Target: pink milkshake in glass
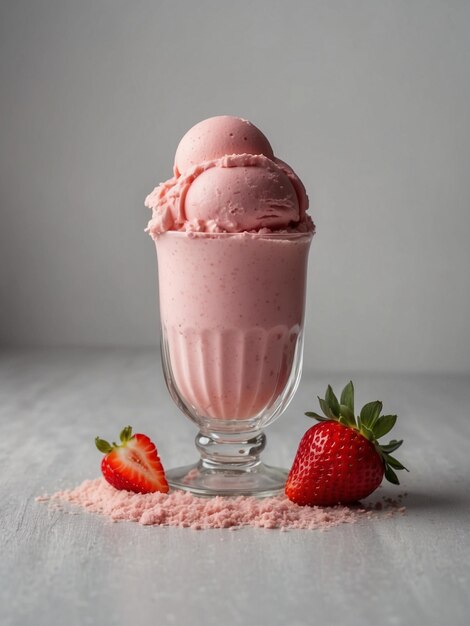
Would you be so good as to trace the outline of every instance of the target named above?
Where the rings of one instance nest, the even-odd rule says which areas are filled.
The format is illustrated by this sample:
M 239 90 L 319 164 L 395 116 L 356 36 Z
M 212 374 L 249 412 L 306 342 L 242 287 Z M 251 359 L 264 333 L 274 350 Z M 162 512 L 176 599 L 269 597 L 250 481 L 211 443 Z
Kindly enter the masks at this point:
M 200 428 L 195 442 L 202 458 L 194 465 L 171 470 L 167 473 L 170 485 L 204 495 L 272 495 L 283 488 L 287 472 L 263 464 L 259 457 L 265 445 L 264 427 L 282 413 L 291 399 L 299 382 L 302 362 L 303 328 L 308 251 L 314 231 L 313 223 L 307 214 L 308 200 L 302 183 L 289 166 L 275 157 L 267 139 L 257 128 L 245 120 L 229 116 L 221 116 L 198 123 L 182 139 L 176 153 L 173 178 L 158 186 L 146 199 L 146 205 L 153 210 L 148 229 L 155 241 L 157 249 L 162 337 L 162 359 L 166 382 L 172 397 L 180 408 Z

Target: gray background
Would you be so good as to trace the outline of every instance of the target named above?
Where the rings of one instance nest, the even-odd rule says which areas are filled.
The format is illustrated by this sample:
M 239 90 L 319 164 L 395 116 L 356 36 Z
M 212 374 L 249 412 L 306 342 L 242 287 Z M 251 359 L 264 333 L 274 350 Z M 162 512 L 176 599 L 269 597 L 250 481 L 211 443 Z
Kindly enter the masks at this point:
M 19 0 L 1 2 L 0 25 L 0 210 L 0 340 L 6 346 L 157 346 L 156 267 L 152 242 L 143 232 L 148 216 L 142 200 L 154 185 L 170 176 L 174 151 L 181 135 L 198 120 L 217 114 L 237 114 L 252 120 L 268 135 L 277 154 L 292 165 L 306 183 L 318 232 L 312 248 L 308 304 L 306 368 L 336 369 L 469 371 L 470 175 L 470 86 L 470 3 L 425 1 L 265 2 L 173 2 L 106 0 Z
M 62 626 L 66 615 L 69 626 L 275 625 L 464 626 L 469 616 L 469 441 L 470 307 L 470 1 L 307 1 L 0 0 L 0 344 L 0 503 L 0 623 L 4 626 Z M 277 154 L 295 168 L 307 186 L 318 231 L 312 247 L 307 318 L 306 372 L 288 413 L 269 428 L 265 461 L 289 467 L 307 423 L 301 416 L 329 381 L 338 390 L 351 375 L 358 391 L 358 404 L 381 397 L 387 410 L 401 416 L 394 436 L 406 439 L 399 457 L 412 471 L 402 472 L 400 489 L 385 484 L 372 498 L 406 492 L 406 514 L 378 522 L 342 526 L 326 533 L 274 532 L 251 529 L 194 533 L 181 529 L 110 523 L 106 518 L 80 513 L 71 516 L 36 502 L 36 497 L 99 475 L 100 456 L 91 444 L 96 434 L 112 439 L 127 422 L 156 441 L 165 468 L 195 461 L 194 427 L 180 415 L 165 389 L 156 349 L 158 338 L 156 266 L 153 243 L 143 231 L 149 215 L 142 202 L 154 185 L 170 176 L 174 151 L 182 134 L 200 119 L 225 112 L 252 119 L 269 137 Z

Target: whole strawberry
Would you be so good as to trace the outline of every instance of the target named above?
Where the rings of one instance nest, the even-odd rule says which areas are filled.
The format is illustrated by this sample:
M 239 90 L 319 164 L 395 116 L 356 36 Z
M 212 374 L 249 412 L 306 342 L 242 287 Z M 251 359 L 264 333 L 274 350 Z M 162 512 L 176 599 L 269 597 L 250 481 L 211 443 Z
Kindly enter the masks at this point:
M 329 385 L 324 399 L 318 398 L 324 416 L 308 411 L 307 416 L 317 419 L 321 422 L 309 429 L 302 438 L 291 470 L 286 483 L 285 492 L 289 499 L 300 505 L 309 505 L 328 506 L 340 503 L 351 503 L 367 497 L 380 485 L 384 476 L 390 483 L 399 484 L 398 478 L 394 470 L 407 469 L 391 455 L 404 441 L 393 440 L 384 446 L 377 441 L 392 429 L 397 419 L 397 415 L 381 415 L 382 405 L 380 401 L 371 402 L 365 405 L 356 420 L 354 413 L 354 385 L 350 381 L 343 390 L 339 401 Z
M 107 482 L 117 489 L 132 491 L 138 493 L 147 493 L 159 491 L 165 493 L 169 492 L 169 486 L 155 446 L 148 436 L 139 433 L 132 436 L 132 426 L 127 426 L 120 433 L 120 444 L 110 443 L 97 437 L 95 441 L 96 447 L 105 455 L 102 460 L 101 467 L 102 473 Z

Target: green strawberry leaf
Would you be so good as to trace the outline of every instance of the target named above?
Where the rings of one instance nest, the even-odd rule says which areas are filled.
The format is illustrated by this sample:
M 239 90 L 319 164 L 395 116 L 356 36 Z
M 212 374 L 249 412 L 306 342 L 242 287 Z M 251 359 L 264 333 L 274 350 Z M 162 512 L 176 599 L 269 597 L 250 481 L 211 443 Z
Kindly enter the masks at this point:
M 373 431 L 376 438 L 376 440 L 388 433 L 392 429 L 395 424 L 397 419 L 397 415 L 383 415 L 378 418 L 373 427 Z
M 351 411 L 354 415 L 354 386 L 351 380 L 344 388 L 342 391 L 340 401 L 341 405 L 347 406 Z
M 336 396 L 333 391 L 331 385 L 328 385 L 327 390 L 325 396 L 325 400 L 329 407 L 332 413 L 336 418 L 340 418 L 340 405 Z
M 97 436 L 95 439 L 95 444 L 98 450 L 103 453 L 107 454 L 113 450 L 113 446 L 108 442 L 105 440 L 101 439 Z
M 386 463 L 395 469 L 399 470 L 403 470 L 410 471 L 405 467 L 396 459 L 388 454 L 384 454 L 382 455 Z
M 353 412 L 348 405 L 340 404 L 340 413 L 343 418 L 347 420 L 347 424 L 351 426 L 356 426 L 356 422 L 355 417 Z
M 382 409 L 382 402 L 378 401 L 374 401 L 366 404 L 362 409 L 360 414 L 362 425 L 368 427 L 366 428 L 372 429 L 375 423 L 379 417 Z
M 128 441 L 132 438 L 132 428 L 131 426 L 128 426 L 124 427 L 120 434 L 120 440 L 122 443 L 126 443 Z
M 400 484 L 397 475 L 389 465 L 385 465 L 385 478 L 391 483 L 396 485 Z
M 319 421 L 329 421 L 329 418 L 320 415 L 314 412 L 306 412 L 305 415 L 311 418 L 313 418 Z
M 395 440 L 391 440 L 388 444 L 380 445 L 381 450 L 385 453 L 391 453 L 395 451 L 402 445 L 403 441 L 404 440 L 398 440 L 400 441 Z
M 325 400 L 318 397 L 319 402 L 322 410 L 326 417 L 330 419 L 331 420 L 335 420 L 336 416 L 331 411 L 329 406 Z

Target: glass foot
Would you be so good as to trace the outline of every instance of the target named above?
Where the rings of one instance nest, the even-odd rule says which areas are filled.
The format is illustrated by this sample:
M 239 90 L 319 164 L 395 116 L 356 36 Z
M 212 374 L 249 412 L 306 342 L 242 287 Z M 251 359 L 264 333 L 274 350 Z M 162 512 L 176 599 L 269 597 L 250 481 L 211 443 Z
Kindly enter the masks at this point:
M 288 472 L 284 469 L 269 466 L 259 462 L 251 466 L 240 468 L 233 468 L 233 466 L 215 468 L 206 465 L 201 461 L 196 464 L 172 469 L 166 472 L 168 482 L 172 488 L 191 492 L 200 496 L 237 496 L 241 495 L 248 496 L 265 497 L 278 495 L 283 492 Z

